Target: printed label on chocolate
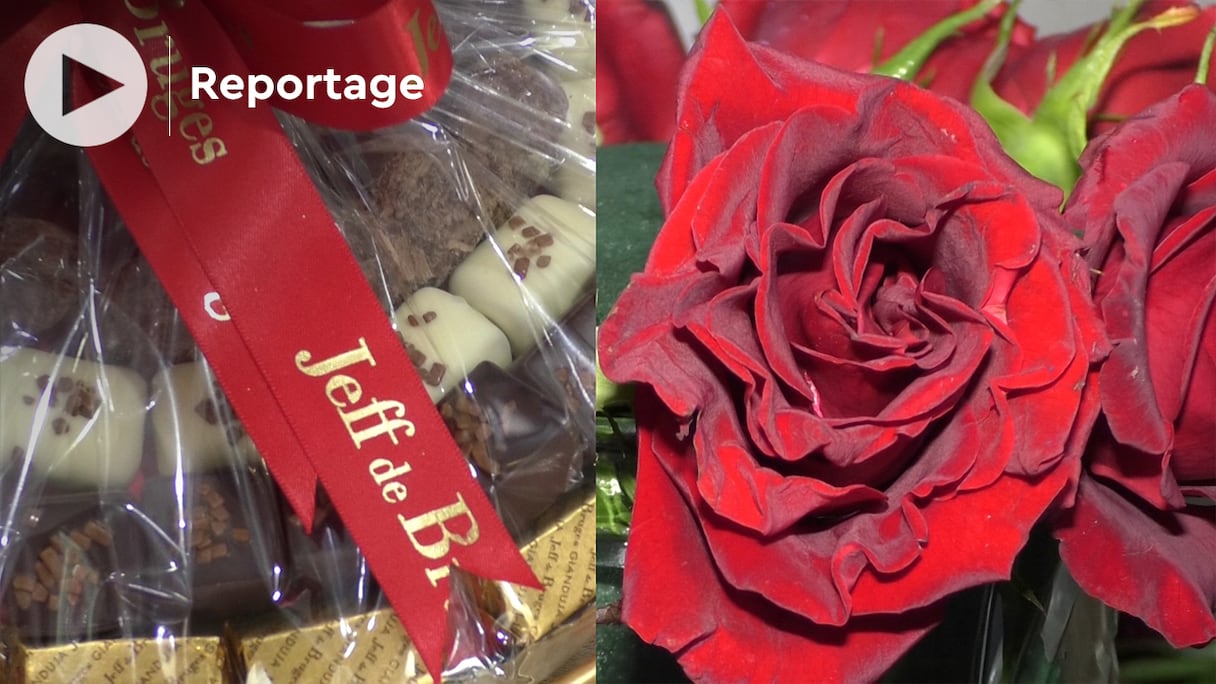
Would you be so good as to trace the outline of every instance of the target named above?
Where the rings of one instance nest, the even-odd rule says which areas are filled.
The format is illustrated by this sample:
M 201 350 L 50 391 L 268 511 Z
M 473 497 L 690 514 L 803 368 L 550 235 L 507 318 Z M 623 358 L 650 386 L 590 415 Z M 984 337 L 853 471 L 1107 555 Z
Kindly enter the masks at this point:
M 357 347 L 313 363 L 313 352 L 302 349 L 295 354 L 295 368 L 306 376 L 325 380 L 324 392 L 327 399 L 336 409 L 355 448 L 362 450 L 365 443 L 378 437 L 385 437 L 395 446 L 402 445 L 397 436 L 413 437 L 417 432 L 414 423 L 406 419 L 405 405 L 396 400 L 371 397 L 364 401 L 362 384 L 352 375 L 340 373 L 360 366 L 375 367 L 376 361 L 365 339 L 360 336 Z M 453 543 L 462 546 L 472 546 L 480 537 L 479 527 L 462 494 L 456 493 L 456 502 L 412 516 L 397 513 L 396 518 L 414 550 L 426 559 L 440 561 L 449 556 Z M 383 502 L 390 504 L 405 503 L 408 493 L 405 477 L 413 468 L 407 461 L 395 462 L 382 456 L 369 461 L 368 473 L 380 491 Z M 435 567 L 427 567 L 424 573 L 433 587 L 449 575 L 448 563 Z M 457 522 L 464 532 L 452 531 Z
M 16 680 L 34 683 L 67 681 L 100 682 L 111 684 L 220 684 L 223 680 L 224 654 L 219 637 L 190 637 L 182 639 L 158 641 L 151 639 L 92 641 L 43 648 L 21 647 L 24 666 L 15 674 Z

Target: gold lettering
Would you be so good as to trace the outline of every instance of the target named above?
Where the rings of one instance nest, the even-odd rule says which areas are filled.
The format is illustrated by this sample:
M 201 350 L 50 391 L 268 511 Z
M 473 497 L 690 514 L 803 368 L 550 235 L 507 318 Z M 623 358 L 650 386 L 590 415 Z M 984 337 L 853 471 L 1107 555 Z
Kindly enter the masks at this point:
M 403 483 L 397 482 L 391 482 L 384 485 L 382 491 L 382 496 L 387 503 L 401 503 L 406 499 L 407 493 L 407 489 Z
M 338 375 L 330 378 L 327 382 L 325 390 L 326 394 L 333 405 L 338 408 L 344 408 L 350 403 L 354 403 L 359 401 L 362 395 L 361 385 L 355 380 L 349 376 L 345 375 Z M 334 396 L 338 389 L 342 389 L 345 396 L 345 400 L 339 398 Z
M 440 559 L 449 553 L 452 540 L 462 546 L 469 546 L 479 539 L 479 528 L 461 495 L 457 493 L 457 503 L 408 519 L 404 515 L 398 514 L 398 519 L 415 549 L 424 557 L 434 560 Z M 464 536 L 454 534 L 447 526 L 446 522 L 461 515 L 468 520 L 469 530 Z M 443 535 L 438 541 L 424 545 L 418 538 L 418 532 L 433 527 L 438 528 Z
M 225 144 L 221 138 L 208 138 L 200 143 L 195 143 L 190 146 L 192 157 L 196 164 L 201 165 L 207 165 L 219 158 L 223 157 L 227 155 L 227 149 Z
M 183 137 L 192 142 L 198 140 L 199 137 L 205 137 L 209 135 L 213 127 L 212 118 L 208 115 L 201 112 L 194 112 L 183 118 L 179 124 L 179 131 Z M 195 128 L 197 135 L 191 135 L 190 130 L 191 126 Z
M 160 90 L 166 90 L 168 86 L 186 79 L 188 75 L 188 70 L 181 67 L 173 68 L 183 60 L 180 51 L 174 49 L 169 54 L 157 57 L 149 62 L 149 71 L 156 77 Z
M 416 10 L 405 28 L 410 34 L 413 47 L 414 46 L 419 65 L 419 75 L 425 78 L 429 70 L 429 53 L 420 22 L 420 16 L 421 10 Z
M 373 397 L 370 404 L 341 415 L 353 442 L 357 448 L 361 448 L 363 442 L 382 435 L 387 435 L 395 445 L 400 444 L 394 431 L 401 427 L 405 436 L 412 437 L 415 433 L 415 427 L 412 421 L 404 420 L 405 410 L 404 405 L 399 402 L 391 400 L 379 400 Z M 379 419 L 378 423 L 371 427 L 359 430 L 355 430 L 355 424 L 374 415 Z M 392 417 L 386 414 L 392 411 Z
M 163 20 L 161 23 L 154 26 L 135 29 L 134 34 L 138 41 L 141 47 L 145 46 L 149 40 L 166 37 L 168 33 L 168 29 L 166 24 Z M 150 19 L 155 18 L 155 13 L 149 17 L 140 17 Z
M 298 370 L 311 377 L 320 377 L 361 362 L 366 362 L 373 367 L 377 364 L 370 351 L 364 338 L 360 337 L 358 343 L 358 348 L 344 352 L 310 366 L 306 365 L 312 360 L 312 353 L 307 350 L 299 350 L 295 357 L 295 363 Z
M 377 485 L 383 485 L 386 481 L 398 478 L 409 473 L 412 469 L 408 462 L 404 462 L 399 466 L 397 466 L 387 459 L 381 458 L 377 458 L 370 463 L 369 467 L 369 471 Z
M 450 567 L 446 565 L 438 568 L 427 568 L 425 572 L 433 587 L 437 587 L 440 581 L 446 579 L 450 573 Z
M 147 20 L 155 19 L 158 15 L 159 9 L 159 1 L 155 0 L 147 6 L 137 6 L 130 0 L 124 0 L 124 4 L 129 12 L 137 18 Z
M 427 47 L 428 51 L 438 50 L 440 46 L 440 33 L 441 29 L 437 14 L 431 14 L 428 21 L 427 32 Z

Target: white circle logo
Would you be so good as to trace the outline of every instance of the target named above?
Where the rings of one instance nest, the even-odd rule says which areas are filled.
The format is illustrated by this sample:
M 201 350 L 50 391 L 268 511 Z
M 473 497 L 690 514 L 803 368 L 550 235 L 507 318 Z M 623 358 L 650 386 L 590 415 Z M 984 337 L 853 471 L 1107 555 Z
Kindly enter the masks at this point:
M 83 147 L 97 146 L 114 140 L 131 128 L 144 107 L 148 86 L 142 58 L 134 46 L 118 32 L 97 24 L 82 23 L 63 28 L 48 36 L 35 50 L 26 69 L 24 87 L 28 106 L 33 117 L 48 134 L 67 144 Z M 99 75 L 115 86 L 111 91 L 75 108 L 65 94 L 65 72 L 73 62 L 91 75 Z

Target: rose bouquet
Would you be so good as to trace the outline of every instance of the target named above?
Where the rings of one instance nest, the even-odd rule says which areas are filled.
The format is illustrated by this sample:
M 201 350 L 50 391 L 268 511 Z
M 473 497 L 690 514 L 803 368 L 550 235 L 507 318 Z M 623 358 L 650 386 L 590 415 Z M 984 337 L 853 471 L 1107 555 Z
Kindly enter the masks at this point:
M 686 675 L 697 681 L 849 681 L 910 678 L 1056 681 L 1115 678 L 1113 607 L 1156 631 L 1175 647 L 1202 646 L 1216 638 L 1216 279 L 1216 96 L 1207 84 L 1216 11 L 1174 3 L 1134 3 L 1092 30 L 1038 40 L 1012 2 L 897 4 L 722 0 L 673 82 L 657 77 L 631 93 L 641 58 L 614 50 L 623 23 L 644 27 L 651 45 L 670 45 L 676 31 L 649 4 L 622 2 L 602 8 L 601 123 L 604 140 L 669 139 L 657 176 L 657 203 L 633 198 L 654 148 L 601 149 L 605 180 L 600 215 L 634 232 L 601 240 L 600 364 L 608 380 L 632 384 L 633 398 L 623 413 L 608 382 L 599 396 L 609 450 L 636 438 L 636 486 L 630 464 L 600 455 L 601 530 L 629 536 L 620 599 L 601 609 L 606 623 L 619 617 L 645 641 L 674 653 Z M 1199 658 L 1188 675 L 1202 682 L 1216 676 L 1216 662 Z M 636 272 L 614 303 L 613 269 Z M 654 242 L 648 255 L 637 255 L 637 239 Z M 676 65 L 668 49 L 654 63 Z

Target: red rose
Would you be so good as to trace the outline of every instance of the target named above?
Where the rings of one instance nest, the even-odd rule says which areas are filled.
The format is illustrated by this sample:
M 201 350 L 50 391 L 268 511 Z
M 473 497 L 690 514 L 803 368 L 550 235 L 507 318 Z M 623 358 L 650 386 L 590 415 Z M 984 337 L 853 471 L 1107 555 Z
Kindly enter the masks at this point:
M 664 5 L 656 0 L 610 0 L 597 6 L 597 121 L 605 144 L 639 141 L 663 141 L 671 137 L 675 121 L 675 94 L 678 77 L 685 58 L 684 49 Z
M 874 67 L 876 53 L 880 60 L 888 57 L 942 19 L 976 3 L 972 0 L 934 0 L 930 2 L 882 2 L 838 0 L 722 0 L 722 9 L 730 14 L 745 38 L 788 53 L 851 71 L 868 71 Z M 674 130 L 677 83 L 684 56 L 680 40 L 662 3 L 651 0 L 610 0 L 598 8 L 598 120 L 605 145 L 633 141 L 666 141 Z M 993 45 L 1000 14 L 998 10 L 940 46 L 921 74 L 935 91 L 966 100 L 972 84 Z M 1014 49 L 1031 44 L 1034 29 L 1020 22 L 1013 36 Z
M 1095 132 L 1110 131 L 1119 119 L 1131 116 L 1177 92 L 1194 79 L 1204 39 L 1216 21 L 1216 7 L 1209 7 L 1196 19 L 1182 25 L 1162 30 L 1148 30 L 1130 39 L 1121 52 L 1102 88 L 1094 113 L 1093 128 Z M 1094 41 L 1093 27 L 1087 27 L 1071 33 L 1052 36 L 1036 42 L 1028 49 L 1016 51 L 993 82 L 998 94 L 1026 113 L 1032 113 L 1053 81 L 1049 81 L 1049 65 L 1054 60 L 1053 70 L 1057 80 L 1082 56 L 1082 49 Z M 1172 6 L 1192 6 L 1192 2 L 1149 2 L 1139 15 L 1142 19 L 1157 15 Z
M 1216 93 L 1194 85 L 1093 142 L 1081 162 L 1085 170 L 1066 211 L 1066 220 L 1084 230 L 1090 265 L 1099 273 L 1095 297 L 1114 349 L 1098 375 L 1103 419 L 1092 440 L 1075 507 L 1058 527 L 1062 556 L 1083 589 L 1118 609 L 1136 615 L 1179 647 L 1207 642 L 1216 637 L 1216 429 Z
M 744 42 L 721 13 L 706 28 L 685 75 L 677 130 L 658 182 L 668 217 L 648 260 L 601 329 L 601 363 L 610 379 L 642 383 L 636 411 L 640 431 L 639 480 L 626 568 L 624 619 L 644 638 L 677 653 L 690 676 L 721 681 L 874 679 L 936 622 L 943 598 L 966 587 L 1005 578 L 1033 523 L 1078 477 L 1080 451 L 1097 412 L 1096 393 L 1083 391 L 1093 356 L 1102 351 L 1099 323 L 1088 307 L 1088 274 L 1058 214 L 1059 192 L 1017 168 L 979 117 L 960 103 L 891 79 L 846 73 Z

